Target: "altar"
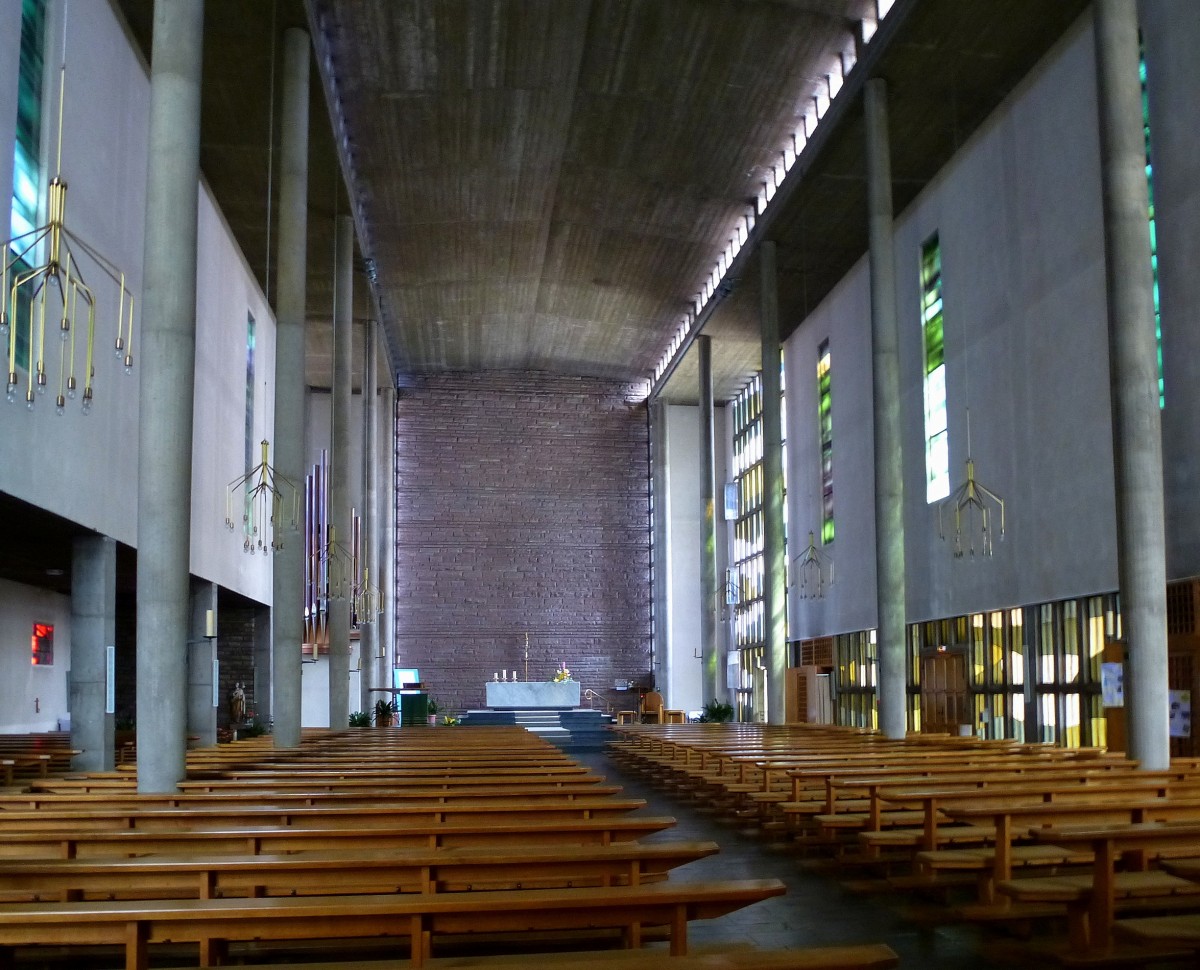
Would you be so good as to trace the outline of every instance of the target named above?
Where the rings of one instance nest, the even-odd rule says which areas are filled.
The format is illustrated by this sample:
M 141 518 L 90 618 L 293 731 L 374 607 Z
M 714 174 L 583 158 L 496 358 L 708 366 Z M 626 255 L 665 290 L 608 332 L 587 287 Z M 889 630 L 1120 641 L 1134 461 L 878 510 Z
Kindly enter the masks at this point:
M 560 682 L 544 681 L 494 681 L 486 683 L 486 704 L 488 708 L 499 709 L 576 708 L 580 705 L 580 683 L 574 679 Z

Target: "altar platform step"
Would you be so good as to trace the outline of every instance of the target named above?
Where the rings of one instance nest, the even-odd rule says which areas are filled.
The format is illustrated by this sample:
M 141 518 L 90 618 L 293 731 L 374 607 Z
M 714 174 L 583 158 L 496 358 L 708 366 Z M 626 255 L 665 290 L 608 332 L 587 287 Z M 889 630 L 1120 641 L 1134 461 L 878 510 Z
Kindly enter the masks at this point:
M 463 715 L 461 723 L 465 726 L 492 725 L 520 725 L 567 751 L 601 751 L 609 738 L 607 727 L 612 721 L 611 716 L 599 711 L 577 708 L 540 708 L 521 710 L 500 710 L 486 709 L 472 710 Z

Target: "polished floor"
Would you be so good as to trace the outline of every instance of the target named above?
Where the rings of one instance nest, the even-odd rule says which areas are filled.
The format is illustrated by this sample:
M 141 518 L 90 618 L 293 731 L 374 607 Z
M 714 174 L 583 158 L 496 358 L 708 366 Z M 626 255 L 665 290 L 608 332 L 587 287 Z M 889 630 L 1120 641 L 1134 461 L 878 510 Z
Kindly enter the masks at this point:
M 966 925 L 937 925 L 929 919 L 937 905 L 900 894 L 849 891 L 836 876 L 806 871 L 796 854 L 754 833 L 720 821 L 646 784 L 639 776 L 623 772 L 603 754 L 576 756 L 625 790 L 627 794 L 646 799 L 648 812 L 675 816 L 678 826 L 651 838 L 662 839 L 713 840 L 721 846 L 721 853 L 673 871 L 671 879 L 780 878 L 788 887 L 787 895 L 770 899 L 715 920 L 693 923 L 688 930 L 692 945 L 741 942 L 767 948 L 884 942 L 900 954 L 902 967 L 926 970 L 986 970 L 1014 965 L 1013 946 L 1004 940 L 995 940 Z

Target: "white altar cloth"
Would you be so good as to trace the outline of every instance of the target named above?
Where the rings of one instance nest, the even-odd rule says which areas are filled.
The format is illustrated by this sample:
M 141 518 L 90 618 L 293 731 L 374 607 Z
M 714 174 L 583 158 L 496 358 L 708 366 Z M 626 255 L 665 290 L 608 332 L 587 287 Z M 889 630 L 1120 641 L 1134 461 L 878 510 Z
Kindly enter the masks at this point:
M 486 683 L 486 703 L 489 708 L 535 709 L 540 708 L 574 708 L 580 705 L 580 683 L 574 679 L 557 683 L 537 681 L 529 682 L 514 682 L 494 681 Z

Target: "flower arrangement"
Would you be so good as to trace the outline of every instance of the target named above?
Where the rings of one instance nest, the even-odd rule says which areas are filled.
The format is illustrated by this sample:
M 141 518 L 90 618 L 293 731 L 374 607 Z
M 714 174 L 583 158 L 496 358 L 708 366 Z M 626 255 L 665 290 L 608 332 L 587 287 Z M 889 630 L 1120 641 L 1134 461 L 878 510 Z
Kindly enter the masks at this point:
M 552 678 L 553 683 L 561 683 L 573 678 L 571 672 L 567 667 L 564 661 L 560 668 L 556 670 Z

